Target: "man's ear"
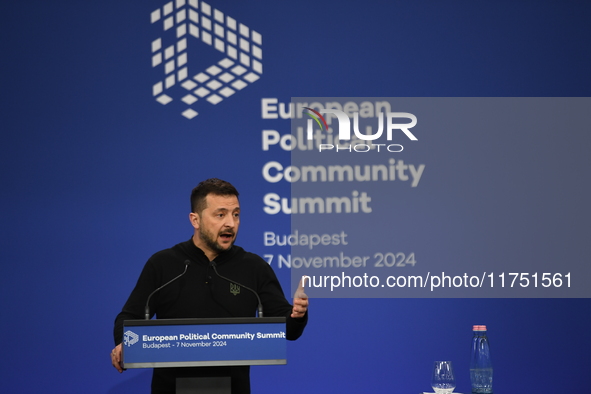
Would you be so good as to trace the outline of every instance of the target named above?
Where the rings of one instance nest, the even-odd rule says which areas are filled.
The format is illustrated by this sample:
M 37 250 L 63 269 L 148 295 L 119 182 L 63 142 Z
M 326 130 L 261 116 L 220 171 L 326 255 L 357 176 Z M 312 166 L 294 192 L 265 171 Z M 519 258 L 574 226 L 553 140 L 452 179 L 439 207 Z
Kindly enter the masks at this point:
M 189 219 L 192 225 L 195 229 L 199 229 L 200 223 L 200 218 L 198 214 L 191 212 L 189 215 Z

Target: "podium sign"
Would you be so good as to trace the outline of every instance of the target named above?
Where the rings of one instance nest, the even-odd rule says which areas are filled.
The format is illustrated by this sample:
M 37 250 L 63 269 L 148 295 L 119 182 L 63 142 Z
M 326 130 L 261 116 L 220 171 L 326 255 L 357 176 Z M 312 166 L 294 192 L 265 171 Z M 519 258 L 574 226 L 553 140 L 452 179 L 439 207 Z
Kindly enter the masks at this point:
M 284 317 L 271 317 L 269 318 L 229 318 L 183 319 L 129 320 L 124 321 L 123 368 L 187 367 L 196 366 L 275 365 L 286 364 L 286 329 Z

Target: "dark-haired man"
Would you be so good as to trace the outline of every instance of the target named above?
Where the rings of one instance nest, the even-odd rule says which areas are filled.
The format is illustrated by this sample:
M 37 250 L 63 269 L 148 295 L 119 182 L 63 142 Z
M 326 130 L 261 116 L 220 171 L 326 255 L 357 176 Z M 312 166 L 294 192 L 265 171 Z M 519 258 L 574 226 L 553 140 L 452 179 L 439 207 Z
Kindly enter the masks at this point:
M 146 264 L 133 291 L 115 321 L 114 335 L 116 346 L 111 353 L 112 364 L 120 372 L 123 321 L 127 319 L 143 319 L 144 307 L 150 293 L 182 272 L 188 259 L 192 262 L 185 275 L 153 295 L 150 301 L 150 311 L 161 319 L 180 318 L 254 317 L 258 304 L 256 297 L 248 291 L 230 291 L 230 284 L 214 274 L 210 262 L 215 260 L 219 274 L 232 279 L 256 291 L 259 295 L 265 311 L 265 316 L 285 316 L 287 320 L 286 334 L 288 339 L 295 340 L 301 335 L 307 322 L 308 299 L 304 296 L 294 299 L 293 306 L 286 300 L 280 285 L 271 267 L 260 257 L 234 245 L 240 222 L 240 207 L 237 190 L 228 182 L 213 178 L 200 183 L 191 193 L 191 211 L 189 218 L 194 230 L 192 238 L 153 255 Z M 232 393 L 250 393 L 249 366 L 232 367 L 166 368 L 154 369 L 152 384 L 152 394 L 175 393 L 176 378 L 192 377 L 231 376 Z

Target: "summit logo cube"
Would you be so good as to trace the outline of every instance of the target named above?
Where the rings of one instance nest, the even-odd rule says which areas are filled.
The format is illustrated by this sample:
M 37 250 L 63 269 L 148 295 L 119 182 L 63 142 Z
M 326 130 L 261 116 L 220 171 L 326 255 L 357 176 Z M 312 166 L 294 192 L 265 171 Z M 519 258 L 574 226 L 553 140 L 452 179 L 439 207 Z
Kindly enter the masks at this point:
M 152 95 L 159 104 L 166 105 L 175 100 L 180 100 L 184 108 L 180 114 L 188 119 L 192 119 L 199 114 L 194 108 L 204 101 L 211 105 L 217 104 L 258 80 L 262 74 L 262 35 L 205 2 L 197 0 L 177 0 L 168 2 L 150 14 L 151 23 L 162 28 L 161 36 L 152 41 L 151 46 L 152 55 L 151 59 L 152 67 L 162 69 L 162 79 L 152 85 Z M 195 52 L 205 52 L 208 46 L 221 54 L 219 60 L 201 70 L 190 70 L 189 57 Z
M 127 330 L 124 334 L 124 343 L 126 346 L 130 346 L 133 345 L 139 341 L 139 337 L 137 334 L 130 330 Z

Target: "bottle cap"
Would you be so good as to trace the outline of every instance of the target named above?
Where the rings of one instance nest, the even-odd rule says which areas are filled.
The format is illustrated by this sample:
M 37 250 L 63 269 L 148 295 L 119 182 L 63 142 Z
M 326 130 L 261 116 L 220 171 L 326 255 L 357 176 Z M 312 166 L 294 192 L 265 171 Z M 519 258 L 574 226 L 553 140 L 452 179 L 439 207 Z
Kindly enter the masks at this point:
M 473 327 L 473 331 L 487 331 L 486 325 L 474 325 Z

